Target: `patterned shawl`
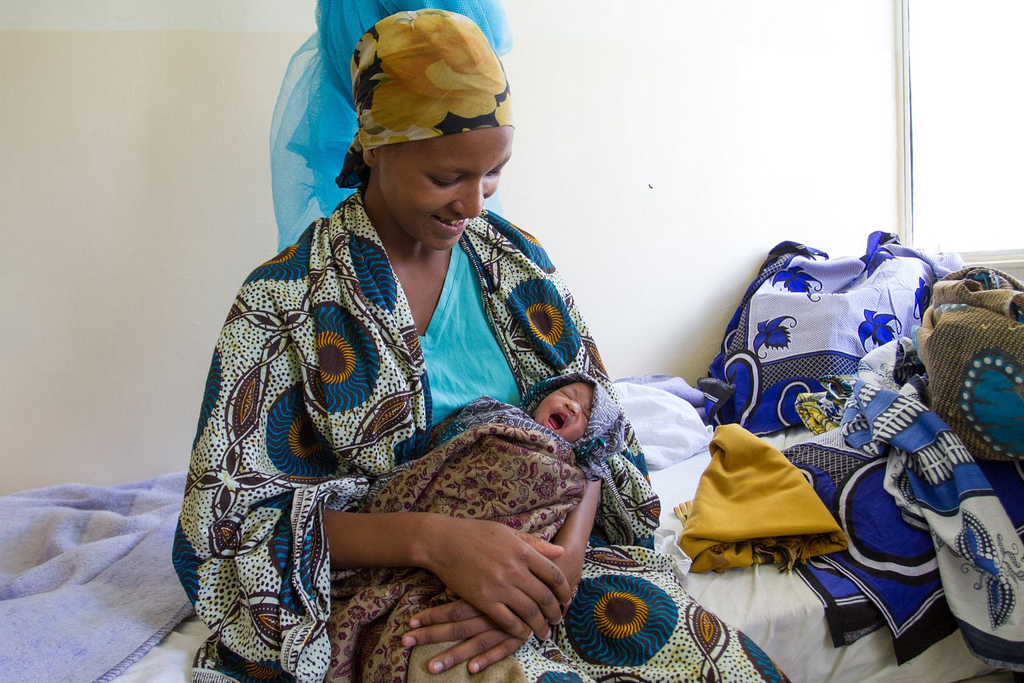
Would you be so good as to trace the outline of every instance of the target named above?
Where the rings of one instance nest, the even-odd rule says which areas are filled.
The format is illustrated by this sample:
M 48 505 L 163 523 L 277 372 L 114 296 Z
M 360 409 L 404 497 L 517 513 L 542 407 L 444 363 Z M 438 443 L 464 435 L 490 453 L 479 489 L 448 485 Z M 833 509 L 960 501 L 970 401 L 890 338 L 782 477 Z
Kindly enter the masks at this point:
M 970 452 L 948 426 L 919 400 L 909 384 L 899 393 L 858 381 L 844 415 L 842 430 L 848 444 L 876 457 L 888 454 L 883 488 L 895 499 L 907 524 L 928 530 L 932 536 L 942 589 L 970 651 L 988 664 L 1024 671 L 1024 571 L 1021 543 L 1016 526 Z
M 215 680 L 214 671 L 237 672 L 252 666 L 314 680 L 327 670 L 331 651 L 326 626 L 331 607 L 328 550 L 323 528 L 323 508 L 358 510 L 375 478 L 425 454 L 431 416 L 429 380 L 411 311 L 357 192 L 330 217 L 316 221 L 295 244 L 255 270 L 244 283 L 230 311 L 215 350 L 207 382 L 174 551 L 175 568 L 200 617 L 216 632 L 196 656 L 194 680 Z M 487 315 L 521 391 L 553 373 L 585 372 L 597 378 L 610 395 L 615 395 L 588 329 L 545 251 L 528 235 L 492 213 L 470 221 L 460 244 L 478 271 Z M 627 427 L 626 449 L 607 460 L 614 486 L 603 486 L 596 530 L 610 542 L 651 546 L 661 509 L 649 484 L 641 450 L 631 427 Z
M 1017 463 L 973 460 L 949 428 L 913 396 L 910 382 L 903 387 L 905 394 L 857 381 L 843 428 L 829 431 L 786 449 L 785 456 L 807 473 L 820 497 L 838 518 L 849 541 L 849 550 L 813 559 L 796 570 L 823 602 L 833 641 L 837 648 L 885 625 L 891 630 L 897 662 L 907 662 L 959 628 L 972 651 L 985 661 L 1013 668 L 1021 665 L 1019 583 L 1022 578 L 1020 549 L 1024 542 L 1024 472 Z
M 987 268 L 966 268 L 949 275 L 935 285 L 933 300 L 914 335 L 915 343 L 929 376 L 928 401 L 930 408 L 947 422 L 975 458 L 1005 460 L 1024 459 L 1024 285 L 1002 272 Z

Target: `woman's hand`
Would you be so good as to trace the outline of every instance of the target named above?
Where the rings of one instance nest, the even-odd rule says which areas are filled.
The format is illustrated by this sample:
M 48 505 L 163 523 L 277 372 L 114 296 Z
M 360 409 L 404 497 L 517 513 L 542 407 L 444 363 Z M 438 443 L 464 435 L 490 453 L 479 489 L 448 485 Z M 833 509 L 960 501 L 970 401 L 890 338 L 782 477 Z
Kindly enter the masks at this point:
M 477 673 L 510 655 L 530 636 L 509 633 L 497 625 L 495 621 L 465 600 L 457 601 L 422 611 L 414 615 L 410 621 L 411 630 L 403 636 L 403 645 L 410 647 L 432 643 L 456 641 L 460 642 L 432 659 L 427 666 L 432 673 L 439 673 L 467 660 L 469 673 Z M 557 565 L 572 587 L 578 584 L 582 571 L 583 558 L 600 496 L 601 482 L 591 482 L 579 506 L 571 511 L 554 540 L 555 545 L 546 543 L 534 537 L 514 531 Z M 571 591 L 568 597 L 561 595 L 556 618 L 547 620 L 549 624 L 559 624 L 571 597 Z M 454 593 L 460 593 L 448 584 Z M 546 633 L 540 637 L 547 638 L 550 633 Z
M 571 590 L 560 568 L 554 561 L 564 553 L 563 548 L 491 521 L 439 517 L 437 533 L 431 535 L 429 556 L 423 566 L 431 571 L 453 592 L 488 618 L 507 635 L 525 641 L 532 633 L 544 639 L 549 635 L 551 623 L 559 623 L 561 616 L 561 607 L 569 598 Z
M 430 672 L 439 673 L 468 660 L 467 669 L 472 674 L 477 673 L 509 656 L 524 643 L 525 639 L 510 635 L 496 626 L 494 622 L 466 601 L 460 600 L 425 610 L 415 615 L 410 621 L 411 630 L 402 637 L 402 644 L 407 647 L 432 643 L 456 641 L 460 642 L 432 659 L 427 666 Z

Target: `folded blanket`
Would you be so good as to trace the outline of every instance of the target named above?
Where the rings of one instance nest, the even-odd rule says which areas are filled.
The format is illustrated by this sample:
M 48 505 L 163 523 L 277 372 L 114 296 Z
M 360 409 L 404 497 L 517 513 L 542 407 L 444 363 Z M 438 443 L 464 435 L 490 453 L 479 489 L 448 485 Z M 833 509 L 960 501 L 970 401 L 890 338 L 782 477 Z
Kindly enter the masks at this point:
M 703 421 L 706 417 L 704 393 L 698 388 L 690 386 L 683 378 L 664 374 L 649 374 L 645 375 L 637 375 L 615 380 L 616 385 L 625 384 L 649 386 L 669 393 L 689 403 L 697 412 Z
M 192 610 L 171 563 L 171 548 L 186 477 L 183 471 L 132 484 L 107 487 L 67 484 L 0 497 L 0 644 L 0 669 L 6 681 L 76 682 L 113 679 L 152 647 Z
M 791 571 L 796 562 L 805 562 L 810 557 L 846 549 L 846 539 L 839 526 L 802 474 L 777 449 L 738 425 L 723 425 L 717 429 L 710 446 L 712 460 L 700 479 L 692 504 L 675 508 L 684 525 L 680 546 L 693 559 L 692 572 L 717 571 L 771 562 Z

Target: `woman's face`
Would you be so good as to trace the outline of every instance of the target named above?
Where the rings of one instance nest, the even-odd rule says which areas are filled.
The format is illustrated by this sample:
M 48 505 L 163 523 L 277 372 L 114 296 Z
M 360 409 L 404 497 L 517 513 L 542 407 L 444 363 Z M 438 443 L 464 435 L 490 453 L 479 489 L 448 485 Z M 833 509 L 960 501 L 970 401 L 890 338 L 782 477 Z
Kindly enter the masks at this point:
M 386 247 L 394 255 L 414 255 L 424 248 L 436 251 L 452 249 L 461 236 L 467 220 L 478 216 L 482 212 L 484 200 L 497 190 L 501 172 L 511 155 L 513 128 L 506 126 L 453 134 L 425 140 L 386 145 L 364 152 L 364 160 L 370 168 L 370 175 L 364 197 L 366 211 Z
M 593 400 L 593 388 L 585 382 L 577 382 L 565 386 L 551 393 L 542 400 L 535 410 L 533 417 L 539 424 L 557 433 L 567 441 L 574 442 L 582 437 L 589 423 Z

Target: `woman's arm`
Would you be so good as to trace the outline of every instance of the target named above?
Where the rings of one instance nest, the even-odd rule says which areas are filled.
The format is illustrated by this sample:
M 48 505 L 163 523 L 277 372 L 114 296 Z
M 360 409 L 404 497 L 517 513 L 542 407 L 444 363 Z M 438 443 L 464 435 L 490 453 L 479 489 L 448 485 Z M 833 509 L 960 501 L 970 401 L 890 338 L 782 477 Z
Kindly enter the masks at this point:
M 532 632 L 543 638 L 549 633 L 549 624 L 560 619 L 561 607 L 570 596 L 570 587 L 555 559 L 565 554 L 562 547 L 540 541 L 497 522 L 469 519 L 459 519 L 436 513 L 350 513 L 325 510 L 325 523 L 332 568 L 420 567 L 431 571 L 452 591 L 485 615 L 508 634 L 527 639 Z
M 476 673 L 512 654 L 527 639 L 503 630 L 484 614 L 462 600 L 425 610 L 413 616 L 410 624 L 413 628 L 403 638 L 403 644 L 408 647 L 437 642 L 462 641 L 433 658 L 428 665 L 431 672 L 438 673 L 467 660 L 469 673 Z M 601 481 L 590 482 L 579 505 L 571 511 L 552 542 L 566 550 L 558 557 L 553 559 L 567 579 L 570 586 L 575 587 L 580 581 L 585 551 L 593 525 L 600 497 Z M 548 621 L 552 624 L 559 623 L 569 600 L 561 603 L 559 618 Z M 544 542 L 533 539 L 538 545 Z

